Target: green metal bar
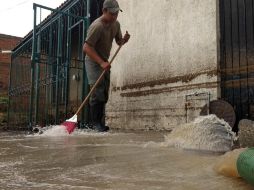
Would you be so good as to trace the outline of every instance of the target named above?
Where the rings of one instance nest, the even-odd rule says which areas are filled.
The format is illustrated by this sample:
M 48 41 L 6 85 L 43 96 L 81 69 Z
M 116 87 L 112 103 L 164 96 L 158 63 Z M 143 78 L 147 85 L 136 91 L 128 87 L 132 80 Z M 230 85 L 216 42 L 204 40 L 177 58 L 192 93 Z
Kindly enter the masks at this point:
M 41 5 L 34 3 L 35 6 L 38 7 L 49 10 L 54 12 L 63 14 L 69 16 L 76 18 L 82 19 L 85 20 L 86 18 L 85 17 L 81 17 L 73 14 L 67 13 L 63 11 L 56 9 L 52 9 L 52 8 Z
M 86 30 L 87 30 L 90 24 L 91 19 L 90 14 L 90 4 L 91 6 L 90 0 L 87 0 L 87 9 L 85 10 L 87 10 L 86 14 L 87 16 L 87 20 L 85 20 L 86 24 Z
M 29 124 L 28 128 L 31 129 L 32 129 L 33 125 L 33 104 L 34 96 L 33 98 L 34 92 L 34 66 L 36 61 L 37 51 L 36 53 L 37 47 L 35 46 L 37 46 L 36 29 L 37 29 L 36 24 L 36 18 L 37 10 L 35 5 L 33 6 L 34 12 L 34 16 L 33 33 L 33 38 L 32 49 L 32 53 L 31 70 L 31 85 L 30 98 L 29 115 Z
M 84 54 L 82 50 L 83 69 L 83 77 L 82 94 L 82 100 L 86 97 L 89 92 L 89 86 L 86 71 L 85 67 Z M 86 14 L 88 18 L 84 23 L 83 21 L 83 35 L 84 33 L 82 40 L 82 46 L 84 43 L 85 39 L 87 35 L 87 30 L 90 24 L 90 0 L 87 0 L 87 5 L 86 3 L 87 9 L 85 10 L 87 10 Z M 89 122 L 89 107 L 87 106 L 82 110 L 81 117 L 81 122 L 83 125 L 84 127 L 84 124 Z
M 35 89 L 36 89 L 35 94 L 35 123 L 36 125 L 38 121 L 39 105 L 40 88 L 40 63 L 41 47 L 41 29 L 40 27 L 38 31 L 37 44 L 37 54 L 36 71 L 36 81 L 35 86 L 36 84 Z M 40 10 L 40 24 L 41 22 L 41 8 Z
M 68 110 L 69 94 L 69 72 L 70 68 L 71 54 L 71 41 L 70 37 L 71 33 L 71 29 L 69 29 L 70 25 L 70 17 L 68 17 L 67 24 L 67 47 L 66 51 L 67 55 L 65 73 L 66 76 L 65 81 L 65 91 L 66 89 L 65 94 L 65 118 L 67 118 Z
M 56 84 L 56 102 L 55 113 L 56 115 L 55 120 L 55 124 L 58 124 L 59 118 L 59 66 L 61 62 L 62 54 L 62 17 L 60 17 L 58 21 L 58 37 L 57 54 L 57 63 Z
M 83 22 L 85 21 L 83 20 L 81 20 L 75 23 L 75 24 L 68 28 L 70 29 L 70 30 L 74 28 L 78 25 L 79 25 Z
M 39 105 L 39 101 L 40 87 L 40 59 L 39 54 L 40 56 L 41 40 L 41 35 L 40 32 L 37 38 L 37 60 L 35 64 L 36 68 L 36 75 L 35 90 L 36 90 L 35 93 L 35 119 L 34 123 L 37 124 L 38 120 Z
M 13 52 L 12 53 L 12 54 L 14 57 L 18 55 L 16 54 L 19 54 L 21 50 L 22 51 L 24 49 L 24 45 L 25 46 L 29 43 L 31 42 L 32 38 L 30 39 L 23 44 L 17 49 Z
M 87 83 L 87 79 L 85 66 L 84 55 L 82 51 L 82 56 L 81 58 L 83 61 L 82 78 L 83 78 L 82 89 L 82 100 L 84 100 L 84 99 L 88 93 Z M 87 121 L 88 117 L 88 112 L 87 105 L 83 110 L 82 108 L 81 117 L 81 121 L 82 127 L 84 126 L 85 122 L 89 122 Z M 82 28 L 82 33 L 85 34 L 83 38 L 82 36 L 82 44 L 84 44 L 84 37 L 86 37 L 86 33 L 85 31 L 86 27 L 86 23 L 83 23 Z
M 48 54 L 48 58 L 47 61 L 48 65 L 46 67 L 46 75 L 48 78 L 48 71 L 50 64 L 49 64 L 51 60 L 52 54 L 52 40 L 53 42 L 52 37 L 52 22 L 49 29 L 49 44 L 48 48 L 49 48 Z M 46 125 L 50 124 L 49 123 L 48 116 L 49 116 L 48 112 L 49 110 L 49 106 L 48 106 L 50 102 L 50 94 L 49 96 L 50 90 L 49 91 L 50 86 L 48 84 L 46 87 L 46 101 L 45 99 L 46 105 L 45 107 L 46 111 L 45 109 L 46 121 Z

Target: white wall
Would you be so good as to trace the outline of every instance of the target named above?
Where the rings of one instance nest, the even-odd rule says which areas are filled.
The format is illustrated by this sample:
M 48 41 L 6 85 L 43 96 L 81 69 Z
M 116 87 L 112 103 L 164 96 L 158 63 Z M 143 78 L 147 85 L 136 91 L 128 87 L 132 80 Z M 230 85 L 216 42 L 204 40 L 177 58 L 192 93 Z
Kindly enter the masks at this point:
M 131 39 L 127 45 L 123 47 L 112 66 L 110 98 L 107 108 L 107 121 L 111 128 L 139 129 L 170 129 L 186 121 L 185 100 L 185 95 L 196 92 L 210 92 L 213 100 L 217 98 L 219 92 L 217 71 L 218 59 L 217 14 L 218 10 L 217 5 L 217 0 L 118 0 L 123 12 L 119 14 L 119 20 L 121 24 L 123 33 L 128 30 L 131 35 Z M 200 110 L 192 111 L 188 110 L 189 118 L 196 117 Z

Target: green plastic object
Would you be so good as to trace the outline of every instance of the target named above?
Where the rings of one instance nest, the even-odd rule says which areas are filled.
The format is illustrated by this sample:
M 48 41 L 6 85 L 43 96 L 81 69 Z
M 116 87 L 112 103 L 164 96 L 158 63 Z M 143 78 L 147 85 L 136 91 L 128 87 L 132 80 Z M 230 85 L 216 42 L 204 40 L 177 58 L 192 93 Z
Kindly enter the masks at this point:
M 254 185 L 254 148 L 250 148 L 240 154 L 237 160 L 237 168 L 239 175 L 249 183 L 253 185 Z

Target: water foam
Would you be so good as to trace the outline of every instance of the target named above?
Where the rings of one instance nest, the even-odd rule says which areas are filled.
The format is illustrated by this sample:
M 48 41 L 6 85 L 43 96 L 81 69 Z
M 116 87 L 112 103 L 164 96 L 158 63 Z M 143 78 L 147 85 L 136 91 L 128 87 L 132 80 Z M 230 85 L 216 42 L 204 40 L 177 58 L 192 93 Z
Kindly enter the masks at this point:
M 172 146 L 185 149 L 189 149 L 209 151 L 220 152 L 226 152 L 232 150 L 233 142 L 236 138 L 235 134 L 232 130 L 228 123 L 220 119 L 214 115 L 209 115 L 207 116 L 201 116 L 195 119 L 193 122 L 181 125 L 177 127 L 169 134 L 165 138 L 165 142 L 162 143 L 163 146 Z
M 65 126 L 59 125 L 54 125 L 50 126 L 47 126 L 49 127 L 42 128 L 40 132 L 35 135 L 44 136 L 54 136 L 52 137 L 59 136 L 65 136 L 69 135 L 67 130 L 66 130 Z
M 37 136 L 52 137 L 72 136 L 103 136 L 112 135 L 112 133 L 108 132 L 97 132 L 93 130 L 89 129 L 80 129 L 76 128 L 70 135 L 66 129 L 66 127 L 62 125 L 52 125 L 43 128 L 39 128 L 39 132 L 34 134 L 33 136 Z

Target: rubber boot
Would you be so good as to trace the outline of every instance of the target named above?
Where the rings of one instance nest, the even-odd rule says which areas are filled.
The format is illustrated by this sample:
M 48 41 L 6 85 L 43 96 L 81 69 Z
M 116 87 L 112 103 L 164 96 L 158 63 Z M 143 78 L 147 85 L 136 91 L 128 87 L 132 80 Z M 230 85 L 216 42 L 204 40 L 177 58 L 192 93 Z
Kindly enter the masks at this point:
M 97 104 L 95 105 L 90 106 L 91 119 L 92 121 L 93 127 L 96 131 L 101 132 L 105 132 L 109 130 L 110 129 L 101 123 L 103 115 L 103 104 Z
M 101 119 L 101 123 L 104 127 L 105 125 L 105 129 L 106 127 L 109 131 L 109 126 L 106 126 L 105 123 L 106 123 L 105 120 L 106 117 L 105 112 L 105 106 L 107 105 L 103 104 L 103 110 Z

